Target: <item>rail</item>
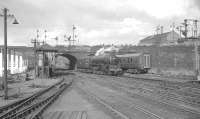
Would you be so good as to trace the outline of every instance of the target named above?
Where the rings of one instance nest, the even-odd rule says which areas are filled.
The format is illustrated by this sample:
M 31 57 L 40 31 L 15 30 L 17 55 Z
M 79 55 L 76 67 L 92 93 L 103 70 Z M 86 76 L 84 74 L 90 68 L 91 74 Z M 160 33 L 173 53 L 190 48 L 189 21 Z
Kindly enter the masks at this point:
M 4 106 L 0 108 L 0 113 L 1 111 L 0 115 L 0 118 L 3 119 L 9 117 L 9 115 L 11 115 L 15 113 L 22 108 L 26 107 L 26 106 L 31 104 L 33 102 L 40 96 L 44 94 L 52 89 L 56 86 L 60 84 L 65 80 L 63 79 L 57 83 L 56 84 L 51 86 L 46 89 L 40 91 L 28 97 L 18 101 L 12 103 Z
M 53 96 L 47 103 L 42 106 L 44 107 L 42 107 L 28 118 L 29 119 L 38 119 L 42 118 L 42 114 L 45 110 L 46 108 L 47 110 L 48 106 L 50 106 L 56 99 L 56 97 L 57 99 L 59 95 L 68 87 L 73 83 L 71 81 L 69 84 L 61 85 L 60 89 L 61 87 L 61 89 L 58 93 Z

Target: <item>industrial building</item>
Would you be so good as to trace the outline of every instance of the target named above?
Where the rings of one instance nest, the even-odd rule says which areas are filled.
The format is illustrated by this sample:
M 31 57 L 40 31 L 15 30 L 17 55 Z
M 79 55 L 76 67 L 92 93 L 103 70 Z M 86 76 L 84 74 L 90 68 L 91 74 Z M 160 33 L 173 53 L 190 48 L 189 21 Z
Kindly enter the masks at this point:
M 174 31 L 169 31 L 171 32 L 167 32 L 159 34 L 149 36 L 141 40 L 140 41 L 138 45 L 141 46 L 154 46 L 152 45 L 161 46 L 167 46 L 176 45 L 178 44 L 179 34 Z

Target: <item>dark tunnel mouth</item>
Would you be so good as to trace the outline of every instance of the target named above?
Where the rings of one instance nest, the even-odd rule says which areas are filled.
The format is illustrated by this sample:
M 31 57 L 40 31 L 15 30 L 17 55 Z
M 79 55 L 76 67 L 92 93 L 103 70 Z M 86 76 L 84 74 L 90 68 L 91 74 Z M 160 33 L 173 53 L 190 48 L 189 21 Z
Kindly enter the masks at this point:
M 69 68 L 69 70 L 74 70 L 76 66 L 77 60 L 78 59 L 74 56 L 70 54 L 57 54 L 56 57 L 61 56 L 66 58 L 69 59 L 70 63 Z

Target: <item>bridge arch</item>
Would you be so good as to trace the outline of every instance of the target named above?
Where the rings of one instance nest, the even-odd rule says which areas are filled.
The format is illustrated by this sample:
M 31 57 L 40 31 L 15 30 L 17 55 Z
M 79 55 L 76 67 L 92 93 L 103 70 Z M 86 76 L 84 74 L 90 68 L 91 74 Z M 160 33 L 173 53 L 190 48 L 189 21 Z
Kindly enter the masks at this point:
M 69 66 L 69 70 L 73 70 L 76 69 L 77 59 L 76 57 L 70 54 L 64 53 L 60 54 L 56 54 L 55 57 L 58 58 L 56 57 L 61 56 L 67 58 L 70 62 Z

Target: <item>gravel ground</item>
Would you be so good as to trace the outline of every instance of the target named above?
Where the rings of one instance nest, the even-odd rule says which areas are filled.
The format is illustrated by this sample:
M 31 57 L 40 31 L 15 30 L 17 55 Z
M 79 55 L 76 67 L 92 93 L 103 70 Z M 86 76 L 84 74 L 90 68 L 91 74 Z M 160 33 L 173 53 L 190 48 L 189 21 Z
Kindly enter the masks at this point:
M 164 81 L 168 80 L 166 81 L 178 82 L 182 82 L 193 81 L 194 79 L 193 78 L 195 77 L 190 76 L 189 78 L 189 76 L 185 78 L 186 77 L 182 77 L 168 76 L 161 75 L 151 74 L 133 74 L 125 73 L 124 76 L 132 77 L 139 78 L 143 78 L 157 80 L 166 80 Z
M 85 84 L 85 88 L 89 91 L 91 91 L 97 95 L 103 98 L 111 104 L 116 106 L 118 108 L 130 115 L 134 117 L 140 118 L 145 118 L 147 117 L 143 117 L 135 111 L 130 108 L 131 103 L 135 102 L 135 104 L 140 104 L 141 107 L 141 104 L 143 108 L 155 114 L 167 119 L 199 119 L 200 117 L 199 115 L 192 112 L 189 112 L 182 109 L 176 107 L 176 106 L 160 103 L 159 104 L 160 100 L 156 101 L 157 100 L 151 100 L 147 98 L 143 97 L 139 95 L 132 95 L 131 99 L 130 96 L 124 94 L 127 94 L 122 91 L 112 90 L 114 89 L 110 83 L 108 81 L 106 85 L 106 81 L 100 85 L 98 85 L 100 84 L 93 81 L 96 79 L 100 80 L 98 81 L 100 82 L 107 79 L 109 80 L 110 79 L 105 77 L 107 76 L 98 76 L 86 74 L 78 73 L 77 76 L 79 79 L 84 81 L 85 82 L 80 84 Z M 143 84 L 142 86 L 144 87 L 149 85 L 147 81 L 147 84 Z M 136 112 L 136 113 L 137 115 L 134 115 L 132 112 Z M 89 80 L 88 82 L 88 79 L 92 79 L 94 80 Z M 119 94 L 122 94 L 120 97 Z M 142 93 L 141 91 L 138 93 Z M 130 109 L 131 110 L 133 111 L 130 112 Z M 139 116 L 137 117 L 138 114 Z
M 8 85 L 8 96 L 9 96 L 8 100 L 4 100 L 3 97 L 4 93 L 1 89 L 0 94 L 1 98 L 0 99 L 0 106 L 2 106 L 13 102 L 23 98 L 29 96 L 38 91 L 56 83 L 61 80 L 59 79 L 43 79 L 39 78 L 35 80 L 23 81 L 18 82 L 14 83 Z
M 84 95 L 75 87 L 74 87 L 70 89 L 68 89 L 45 111 L 45 112 L 43 115 L 44 119 L 87 119 L 111 119 L 113 118 L 100 109 L 95 106 L 97 105 L 95 105 L 86 99 Z M 70 78 L 69 76 L 68 78 Z
M 97 75 L 91 74 L 93 75 L 84 75 L 88 78 L 97 79 L 94 81 L 98 81 L 100 83 L 105 83 L 101 85 L 107 85 L 107 81 L 113 87 L 124 90 L 129 93 L 135 94 L 136 93 L 141 95 L 150 97 L 151 98 L 155 98 L 160 100 L 165 101 L 186 107 L 195 110 L 199 110 L 200 108 L 200 100 L 199 102 L 200 95 L 199 91 L 200 91 L 199 87 L 200 85 L 197 83 L 191 84 L 193 83 L 187 82 L 169 82 L 154 80 L 142 80 L 133 78 L 117 77 L 113 77 L 102 75 Z M 103 80 L 98 80 L 101 79 Z

